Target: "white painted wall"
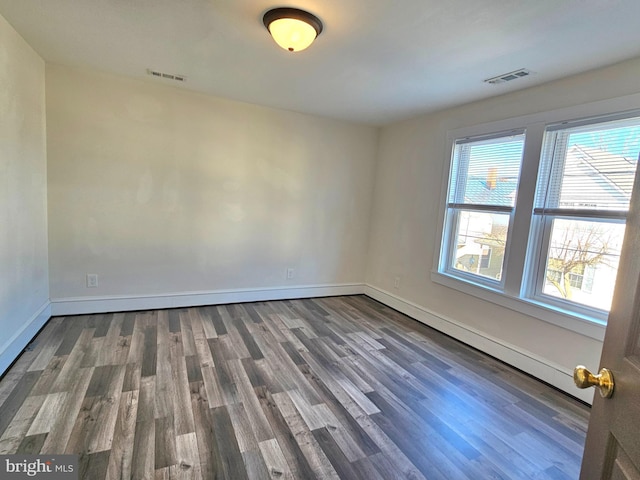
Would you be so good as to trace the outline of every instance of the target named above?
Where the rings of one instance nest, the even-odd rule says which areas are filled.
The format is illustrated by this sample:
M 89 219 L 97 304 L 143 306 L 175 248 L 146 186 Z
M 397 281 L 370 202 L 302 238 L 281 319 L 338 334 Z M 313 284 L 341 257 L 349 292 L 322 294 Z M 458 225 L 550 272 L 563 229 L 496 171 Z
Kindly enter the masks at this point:
M 4 19 L 0 16 L 0 375 L 30 340 L 48 317 L 49 292 L 48 287 L 47 231 L 47 206 L 45 124 L 45 68 L 42 60 Z
M 58 303 L 133 296 L 138 298 L 243 289 L 258 290 L 307 286 L 357 284 L 361 290 L 364 281 L 378 129 L 201 95 L 151 81 L 145 82 L 47 64 L 46 79 L 47 94 L 50 276 L 52 302 Z M 85 274 L 99 274 L 99 288 L 86 288 Z M 286 268 L 295 268 L 295 278 L 286 280 Z
M 520 358 L 520 367 L 560 387 L 571 389 L 570 372 L 576 364 L 583 363 L 594 369 L 598 366 L 601 348 L 601 342 L 430 281 L 434 265 L 434 253 L 440 240 L 437 234 L 440 217 L 443 172 L 450 156 L 446 146 L 447 134 L 449 130 L 567 107 L 640 92 L 640 59 L 639 59 L 544 85 L 406 121 L 383 128 L 380 135 L 376 184 L 371 228 L 367 282 L 371 287 L 368 293 L 420 318 L 424 321 L 512 363 L 514 358 Z M 394 277 L 401 277 L 400 288 L 394 288 Z M 580 397 L 588 400 L 590 392 Z

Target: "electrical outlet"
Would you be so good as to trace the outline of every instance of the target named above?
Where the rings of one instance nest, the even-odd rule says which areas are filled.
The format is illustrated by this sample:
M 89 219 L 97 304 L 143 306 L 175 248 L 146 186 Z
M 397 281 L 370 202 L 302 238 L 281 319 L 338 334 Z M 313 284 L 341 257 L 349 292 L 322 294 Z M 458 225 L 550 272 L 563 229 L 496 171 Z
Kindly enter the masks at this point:
M 399 276 L 394 278 L 394 287 L 395 289 L 399 289 L 400 287 L 400 280 L 401 280 Z
M 295 275 L 295 269 L 293 268 L 287 268 L 286 274 L 286 278 L 289 279 L 293 279 Z
M 87 274 L 86 277 L 86 282 L 87 288 L 94 288 L 98 287 L 98 275 L 96 274 Z

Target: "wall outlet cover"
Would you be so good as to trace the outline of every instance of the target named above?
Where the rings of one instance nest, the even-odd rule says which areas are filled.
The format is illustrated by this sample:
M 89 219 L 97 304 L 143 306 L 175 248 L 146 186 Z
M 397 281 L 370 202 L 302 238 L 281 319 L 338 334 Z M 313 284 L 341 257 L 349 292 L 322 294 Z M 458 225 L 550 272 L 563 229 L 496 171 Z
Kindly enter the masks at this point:
M 87 274 L 86 276 L 86 280 L 87 288 L 96 288 L 98 285 L 98 275 L 96 274 Z

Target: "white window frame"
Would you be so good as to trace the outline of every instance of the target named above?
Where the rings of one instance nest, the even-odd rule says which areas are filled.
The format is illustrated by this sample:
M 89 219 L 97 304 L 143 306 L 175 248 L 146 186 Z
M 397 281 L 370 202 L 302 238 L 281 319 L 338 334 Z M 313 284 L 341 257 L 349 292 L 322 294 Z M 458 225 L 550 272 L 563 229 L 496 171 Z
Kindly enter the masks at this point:
M 588 308 L 584 311 L 576 311 L 574 305 L 553 304 L 532 294 L 532 282 L 523 279 L 539 277 L 531 273 L 532 263 L 529 245 L 532 227 L 536 181 L 521 181 L 518 190 L 518 196 L 510 230 L 510 246 L 505 251 L 505 263 L 500 285 L 490 285 L 467 279 L 442 268 L 444 263 L 442 243 L 438 243 L 435 247 L 433 268 L 430 276 L 434 282 L 507 308 L 601 341 L 606 327 L 606 316 L 596 315 Z M 640 111 L 640 93 L 601 101 L 456 129 L 448 132 L 445 156 L 448 160 L 443 171 L 440 214 L 437 233 L 442 242 L 451 241 L 444 226 L 448 202 L 448 190 L 453 148 L 457 139 L 521 130 L 525 130 L 525 145 L 520 178 L 537 179 L 545 128 L 549 125 L 575 121 L 575 119 L 587 119 L 588 123 L 596 123 L 596 118 L 601 116 L 603 121 L 612 116 L 637 116 Z
M 530 254 L 528 261 L 529 273 L 528 282 L 524 282 L 523 288 L 524 296 L 549 306 L 568 311 L 574 311 L 581 316 L 598 320 L 607 323 L 608 311 L 566 300 L 543 292 L 546 275 L 546 257 L 549 247 L 553 219 L 578 220 L 596 220 L 602 223 L 626 224 L 626 217 L 613 218 L 566 215 L 558 215 L 556 216 L 545 216 L 533 219 Z
M 483 285 L 496 290 L 504 290 L 504 276 L 496 280 L 469 272 L 469 273 L 453 268 L 453 254 L 455 253 L 458 234 L 457 226 L 459 217 L 462 211 L 500 214 L 509 216 L 507 235 L 503 260 L 503 270 L 508 263 L 509 252 L 515 207 L 503 206 L 482 205 L 459 203 L 460 199 L 456 199 L 458 203 L 447 202 L 447 210 L 445 216 L 446 226 L 444 230 L 443 247 L 440 257 L 440 265 L 439 270 L 453 277 L 457 277 L 471 283 Z M 505 131 L 491 133 L 493 134 L 461 138 L 457 138 L 452 145 L 450 165 L 452 165 L 456 142 L 462 141 L 469 144 L 525 134 L 524 129 L 512 129 Z
M 544 288 L 546 277 L 546 264 L 554 219 L 558 219 L 582 221 L 592 221 L 600 223 L 626 224 L 627 212 L 620 210 L 615 211 L 566 208 L 554 206 L 541 215 L 533 215 L 527 260 L 527 267 L 523 281 L 522 296 L 527 297 L 550 306 L 569 311 L 573 311 L 582 316 L 599 320 L 606 323 L 609 311 L 581 304 L 545 293 Z M 555 149 L 558 145 L 557 136 L 567 130 L 575 127 L 592 126 L 597 126 L 608 122 L 640 117 L 640 110 L 629 110 L 621 113 L 595 116 L 574 121 L 564 121 L 560 123 L 551 123 L 546 126 L 541 148 Z M 564 134 L 561 141 L 563 156 L 560 162 L 556 161 L 559 157 L 554 157 L 553 163 L 548 166 L 550 171 L 539 172 L 538 182 L 549 188 L 548 182 L 551 177 L 558 177 L 564 173 L 566 159 L 566 147 L 565 143 L 569 134 Z M 553 192 L 553 196 L 557 196 L 560 192 Z

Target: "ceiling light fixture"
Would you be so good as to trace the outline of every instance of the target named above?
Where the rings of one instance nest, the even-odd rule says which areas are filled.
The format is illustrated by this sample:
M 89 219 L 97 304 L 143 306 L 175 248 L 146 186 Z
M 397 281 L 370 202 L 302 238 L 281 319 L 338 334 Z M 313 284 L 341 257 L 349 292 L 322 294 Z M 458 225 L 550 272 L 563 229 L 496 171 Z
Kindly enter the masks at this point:
M 319 18 L 308 12 L 294 8 L 276 8 L 266 12 L 263 17 L 263 23 L 279 46 L 288 51 L 295 52 L 303 50 L 310 46 L 318 35 L 323 31 L 323 25 Z

